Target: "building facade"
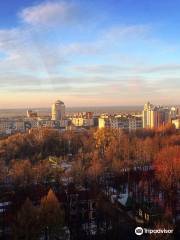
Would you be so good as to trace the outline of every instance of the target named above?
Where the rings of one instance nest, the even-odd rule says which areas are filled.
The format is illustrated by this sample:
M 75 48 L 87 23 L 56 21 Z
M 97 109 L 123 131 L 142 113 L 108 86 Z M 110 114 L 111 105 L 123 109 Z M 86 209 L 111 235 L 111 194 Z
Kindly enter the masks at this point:
M 65 117 L 65 106 L 64 102 L 63 102 L 59 100 L 57 100 L 52 106 L 52 120 L 56 121 L 61 120 L 63 120 Z
M 143 118 L 143 128 L 157 128 L 163 125 L 166 125 L 169 121 L 170 112 L 169 109 L 161 106 L 155 106 L 148 102 L 148 103 L 145 104 L 144 107 L 142 114 Z
M 173 119 L 172 122 L 173 126 L 174 125 L 176 129 L 180 129 L 180 118 L 176 118 L 178 119 Z
M 106 128 L 121 129 L 132 131 L 134 130 L 141 129 L 143 127 L 142 122 L 142 117 L 138 116 L 129 115 L 126 115 L 122 116 L 103 116 L 99 117 L 99 128 Z

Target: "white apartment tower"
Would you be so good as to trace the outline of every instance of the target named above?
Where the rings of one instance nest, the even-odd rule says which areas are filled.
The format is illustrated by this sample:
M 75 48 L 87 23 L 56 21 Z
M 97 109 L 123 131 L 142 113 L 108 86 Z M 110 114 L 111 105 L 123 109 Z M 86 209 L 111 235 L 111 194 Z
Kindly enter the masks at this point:
M 65 106 L 64 102 L 63 102 L 59 100 L 57 100 L 52 106 L 52 120 L 59 121 L 59 120 L 63 120 L 65 117 Z
M 142 113 L 143 119 L 143 128 L 152 128 L 154 124 L 153 117 L 154 113 L 153 115 L 153 110 L 154 106 L 149 102 L 144 105 L 144 109 Z

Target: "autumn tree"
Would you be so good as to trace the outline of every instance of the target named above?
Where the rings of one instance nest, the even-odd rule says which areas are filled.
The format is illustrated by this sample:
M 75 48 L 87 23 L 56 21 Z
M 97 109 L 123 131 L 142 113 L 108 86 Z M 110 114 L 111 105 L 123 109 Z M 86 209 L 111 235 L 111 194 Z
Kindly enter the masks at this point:
M 175 146 L 171 147 L 167 147 L 165 148 L 158 154 L 156 159 L 154 163 L 156 175 L 157 177 L 164 189 L 171 191 L 176 191 L 178 183 L 179 183 L 180 179 L 180 147 L 178 146 Z
M 17 186 L 21 185 L 24 186 L 30 184 L 34 182 L 34 173 L 32 169 L 32 166 L 29 160 L 18 160 L 20 161 L 14 160 L 16 161 L 13 161 L 10 169 L 10 173 L 9 173 L 13 184 L 17 185 Z
M 115 131 L 111 129 L 101 128 L 103 129 L 99 129 L 94 133 L 94 137 L 96 144 L 96 148 L 98 149 L 100 157 L 103 158 L 104 158 L 104 155 L 107 147 L 111 144 L 113 136 L 114 136 L 115 132 Z
M 50 163 L 46 160 L 42 160 L 42 161 L 37 162 L 39 163 L 34 164 L 33 168 L 35 179 L 36 182 L 39 183 L 45 183 L 47 184 L 53 176 L 53 169 Z
M 168 123 L 164 125 L 161 125 L 157 130 L 156 128 L 156 132 L 160 134 L 161 136 L 166 135 L 171 135 L 175 133 L 176 131 L 175 125 L 171 124 L 172 123 Z
M 39 220 L 39 212 L 37 208 L 33 206 L 32 202 L 28 199 L 27 199 L 21 208 L 18 212 L 12 227 L 13 231 L 13 240 L 38 240 L 40 235 Z
M 7 169 L 3 160 L 0 160 L 0 184 L 5 182 L 5 179 L 7 175 Z
M 64 213 L 60 204 L 54 192 L 50 189 L 48 193 L 41 201 L 40 211 L 41 227 L 44 233 L 45 237 L 45 239 L 58 239 L 58 236 L 62 234 L 62 229 L 64 222 Z
M 79 183 L 83 183 L 86 177 L 88 165 L 86 163 L 84 154 L 80 153 L 76 155 L 75 160 L 75 161 L 72 168 L 71 175 L 73 178 L 74 182 Z
M 96 152 L 94 152 L 90 165 L 88 171 L 89 176 L 95 181 L 97 182 L 98 181 L 98 177 L 102 174 L 103 170 L 103 166 L 101 161 L 98 156 L 98 153 Z

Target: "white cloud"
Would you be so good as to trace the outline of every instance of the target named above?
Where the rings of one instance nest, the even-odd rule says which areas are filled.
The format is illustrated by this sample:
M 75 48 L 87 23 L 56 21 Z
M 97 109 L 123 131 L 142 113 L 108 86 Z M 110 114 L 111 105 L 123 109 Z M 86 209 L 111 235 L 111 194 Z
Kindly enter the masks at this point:
M 135 38 L 141 39 L 145 39 L 145 38 L 149 37 L 149 35 L 151 31 L 151 26 L 147 24 L 141 24 L 137 25 L 117 25 L 110 28 L 103 32 L 104 37 L 106 40 L 110 40 L 112 41 L 116 39 L 122 39 L 131 40 Z
M 97 64 L 81 65 L 77 65 L 73 66 L 73 70 L 81 73 L 94 75 L 95 74 L 104 76 L 108 75 L 117 74 L 121 74 L 121 75 L 128 72 L 128 74 L 138 74 L 143 75 L 149 73 L 157 74 L 161 74 L 165 73 L 165 74 L 169 73 L 172 74 L 180 73 L 180 64 L 170 64 L 152 65 L 132 64 L 124 64 L 118 63 L 120 64 Z
M 62 54 L 55 49 L 55 47 L 47 47 L 47 45 L 39 40 L 36 34 L 31 28 L 25 27 L 21 27 L 17 28 L 4 30 L 0 30 L 0 52 L 4 53 L 0 61 L 0 71 L 1 75 L 4 73 L 11 73 L 11 72 L 24 74 L 24 72 L 28 73 L 35 76 L 43 72 L 48 74 L 53 71 L 59 66 L 66 62 Z
M 26 23 L 33 25 L 39 25 L 48 26 L 61 25 L 72 24 L 73 22 L 77 22 L 77 21 L 81 16 L 78 6 L 68 1 L 69 2 L 61 1 L 52 2 L 48 1 L 50 2 L 41 3 L 41 4 L 26 8 L 19 14 L 22 20 Z

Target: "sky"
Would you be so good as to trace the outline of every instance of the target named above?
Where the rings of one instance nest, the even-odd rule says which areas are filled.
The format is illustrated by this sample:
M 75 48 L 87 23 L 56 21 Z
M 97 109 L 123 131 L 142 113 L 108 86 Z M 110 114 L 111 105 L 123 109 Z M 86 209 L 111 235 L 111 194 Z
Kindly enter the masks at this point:
M 180 0 L 105 0 L 53 0 L 49 1 L 33 0 L 8 0 L 0 2 L 0 108 L 48 107 L 58 99 L 64 101 L 67 106 L 102 106 L 141 105 L 148 101 L 156 104 L 171 105 L 180 104 L 180 17 L 179 13 L 180 5 Z

